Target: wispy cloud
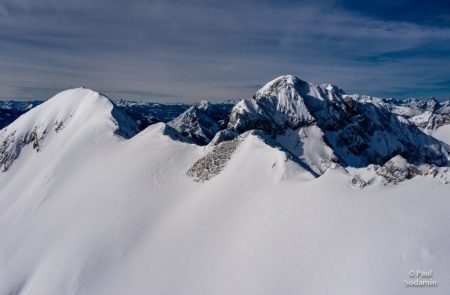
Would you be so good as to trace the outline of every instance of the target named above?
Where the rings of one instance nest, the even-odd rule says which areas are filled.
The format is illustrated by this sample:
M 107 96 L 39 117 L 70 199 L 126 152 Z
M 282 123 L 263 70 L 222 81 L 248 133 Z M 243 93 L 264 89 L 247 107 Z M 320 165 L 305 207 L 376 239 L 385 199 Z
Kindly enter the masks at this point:
M 197 0 L 179 1 L 121 1 L 5 0 L 0 9 L 0 97 L 49 97 L 57 91 L 71 86 L 84 85 L 104 92 L 114 98 L 123 98 L 180 101 L 195 101 L 205 98 L 215 100 L 251 97 L 255 87 L 281 74 L 291 73 L 309 81 L 319 83 L 330 82 L 341 86 L 348 91 L 384 96 L 427 96 L 450 97 L 450 85 L 435 88 L 437 81 L 449 80 L 450 28 L 445 26 L 367 14 L 349 4 L 330 0 L 318 1 L 236 1 L 201 1 Z

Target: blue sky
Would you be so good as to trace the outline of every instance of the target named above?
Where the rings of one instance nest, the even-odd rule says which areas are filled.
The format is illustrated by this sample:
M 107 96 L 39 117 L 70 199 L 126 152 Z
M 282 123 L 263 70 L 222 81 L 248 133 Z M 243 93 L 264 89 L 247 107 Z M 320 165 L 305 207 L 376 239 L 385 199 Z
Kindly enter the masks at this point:
M 145 1 L 93 0 L 3 0 L 0 5 L 0 98 L 47 98 L 64 89 L 82 85 L 102 92 L 115 99 L 123 98 L 140 100 L 193 102 L 203 99 L 215 100 L 249 98 L 264 83 L 282 74 L 292 74 L 316 84 L 327 83 L 338 85 L 348 93 L 358 93 L 384 97 L 436 97 L 442 99 L 450 98 L 450 4 L 449 0 L 411 1 L 386 1 L 328 0 L 318 1 L 268 0 L 230 1 L 194 0 L 175 1 L 169 0 Z

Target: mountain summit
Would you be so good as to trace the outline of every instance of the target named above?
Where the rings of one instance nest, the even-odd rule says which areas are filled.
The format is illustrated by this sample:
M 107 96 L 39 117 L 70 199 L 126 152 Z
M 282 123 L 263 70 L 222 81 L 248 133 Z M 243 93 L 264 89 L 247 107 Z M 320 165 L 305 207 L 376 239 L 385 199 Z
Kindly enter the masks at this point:
M 64 91 L 58 94 L 24 114 L 11 124 L 0 131 L 0 166 L 3 171 L 7 170 L 12 163 L 19 155 L 22 149 L 31 145 L 34 150 L 39 151 L 51 138 L 56 137 L 63 138 L 67 142 L 71 141 L 73 137 L 80 137 L 95 132 L 114 133 L 121 137 L 129 138 L 136 134 L 138 130 L 136 124 L 110 100 L 105 96 L 97 92 L 84 88 L 77 88 Z

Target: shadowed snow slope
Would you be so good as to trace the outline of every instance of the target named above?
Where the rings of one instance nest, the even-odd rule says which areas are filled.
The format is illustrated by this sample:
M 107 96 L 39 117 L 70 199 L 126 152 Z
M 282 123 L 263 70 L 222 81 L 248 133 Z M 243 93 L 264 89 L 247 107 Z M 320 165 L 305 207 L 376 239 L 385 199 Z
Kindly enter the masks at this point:
M 318 179 L 295 161 L 287 150 L 266 144 L 272 139 L 260 132 L 244 133 L 217 175 L 203 183 L 195 182 L 185 174 L 199 160 L 211 153 L 215 146 L 204 147 L 173 140 L 172 130 L 163 123 L 158 123 L 127 139 L 114 133 L 132 135 L 135 129 L 125 115 L 115 112 L 112 102 L 97 93 L 82 88 L 62 93 L 23 116 L 2 132 L 2 141 L 15 132 L 14 149 L 21 148 L 20 154 L 5 172 L 0 173 L 0 294 L 96 294 L 336 294 L 424 294 L 423 288 L 406 288 L 404 284 L 411 270 L 432 270 L 439 287 L 425 289 L 426 294 L 447 294 L 450 289 L 448 258 L 450 254 L 450 208 L 447 186 L 427 178 L 416 177 L 396 186 L 372 185 L 360 191 L 349 188 L 351 177 L 341 166 L 333 164 Z M 19 146 L 16 139 L 36 130 L 39 152 L 33 147 L 33 142 Z M 315 129 L 306 129 L 299 137 L 316 138 L 322 134 Z M 301 148 L 313 151 L 316 143 L 305 139 Z

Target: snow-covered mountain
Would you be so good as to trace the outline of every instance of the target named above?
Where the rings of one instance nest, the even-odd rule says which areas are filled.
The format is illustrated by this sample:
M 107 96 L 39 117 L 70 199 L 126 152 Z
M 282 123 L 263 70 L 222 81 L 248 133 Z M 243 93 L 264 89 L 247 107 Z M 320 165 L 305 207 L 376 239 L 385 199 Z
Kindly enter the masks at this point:
M 331 85 L 315 85 L 291 76 L 283 76 L 270 82 L 250 98 L 228 106 L 206 103 L 188 107 L 167 121 L 151 124 L 140 132 L 139 118 L 95 91 L 81 88 L 68 90 L 31 109 L 0 132 L 0 294 L 331 294 L 446 294 L 450 288 L 448 264 L 445 258 L 450 256 L 449 240 L 443 233 L 450 231 L 450 201 L 448 197 L 448 147 L 450 135 L 449 121 L 427 120 L 427 112 L 446 118 L 449 103 L 411 100 L 404 102 L 357 95 L 346 95 L 342 89 Z M 438 286 L 418 288 L 407 287 L 405 282 L 414 281 L 410 271 L 431 270 Z
M 348 95 L 339 87 L 329 84 L 317 85 L 302 80 L 292 75 L 277 77 L 265 85 L 250 99 L 246 99 L 236 103 L 227 103 L 214 104 L 204 101 L 197 105 L 172 104 L 167 106 L 154 103 L 140 103 L 121 101 L 117 105 L 108 100 L 111 105 L 113 121 L 119 121 L 114 117 L 119 116 L 126 123 L 118 124 L 117 132 L 125 137 L 131 137 L 139 131 L 162 120 L 168 124 L 163 128 L 164 134 L 175 140 L 214 147 L 224 141 L 231 141 L 251 130 L 259 130 L 268 145 L 283 150 L 300 165 L 317 177 L 336 164 L 346 168 L 359 179 L 361 173 L 355 171 L 373 165 L 380 167 L 398 155 L 410 164 L 435 169 L 448 166 L 450 146 L 448 144 L 448 131 L 450 120 L 450 100 L 440 103 L 433 98 L 429 100 L 410 99 L 406 100 L 383 99 L 362 95 Z M 0 132 L 0 165 L 5 172 L 20 154 L 23 147 L 30 145 L 39 152 L 49 132 L 58 133 L 65 125 L 74 103 L 52 98 L 53 103 L 58 107 L 47 106 L 34 109 Z M 46 109 L 62 108 L 64 103 L 66 117 L 53 114 Z M 64 92 L 57 96 L 79 97 L 76 90 Z M 10 108 L 16 104 L 7 101 L 5 106 Z M 42 115 L 40 109 L 44 109 L 51 115 Z M 216 170 L 216 167 L 206 167 L 207 170 Z M 30 103 L 27 109 L 31 109 L 35 105 Z M 43 117 L 47 119 L 42 122 L 38 122 Z M 125 124 L 125 129 L 119 127 Z M 362 186 L 371 180 L 366 180 Z
M 104 136 L 101 132 L 113 132 L 128 139 L 139 132 L 135 122 L 119 109 L 105 96 L 87 89 L 80 88 L 60 93 L 45 103 L 34 108 L 0 131 L 0 168 L 5 172 L 19 156 L 23 149 L 34 149 L 37 153 L 48 144 L 52 146 L 58 145 L 67 146 L 67 144 L 60 144 L 66 141 L 71 143 L 77 135 L 83 136 L 87 133 L 97 132 L 100 138 Z M 68 149 L 76 147 L 69 144 Z M 61 132 L 64 128 L 68 131 Z M 102 124 L 98 124 L 100 120 Z
M 411 163 L 427 163 L 445 166 L 448 162 L 449 146 L 437 140 L 403 117 L 391 111 L 386 105 L 391 105 L 381 100 L 371 99 L 362 100 L 359 96 L 347 96 L 340 88 L 328 84 L 319 86 L 301 80 L 293 76 L 282 76 L 270 82 L 257 92 L 253 98 L 239 102 L 231 112 L 228 128 L 240 133 L 257 128 L 271 135 L 283 146 L 305 162 L 315 171 L 321 175 L 334 161 L 344 166 L 364 167 L 370 164 L 382 164 L 397 155 L 401 155 Z

